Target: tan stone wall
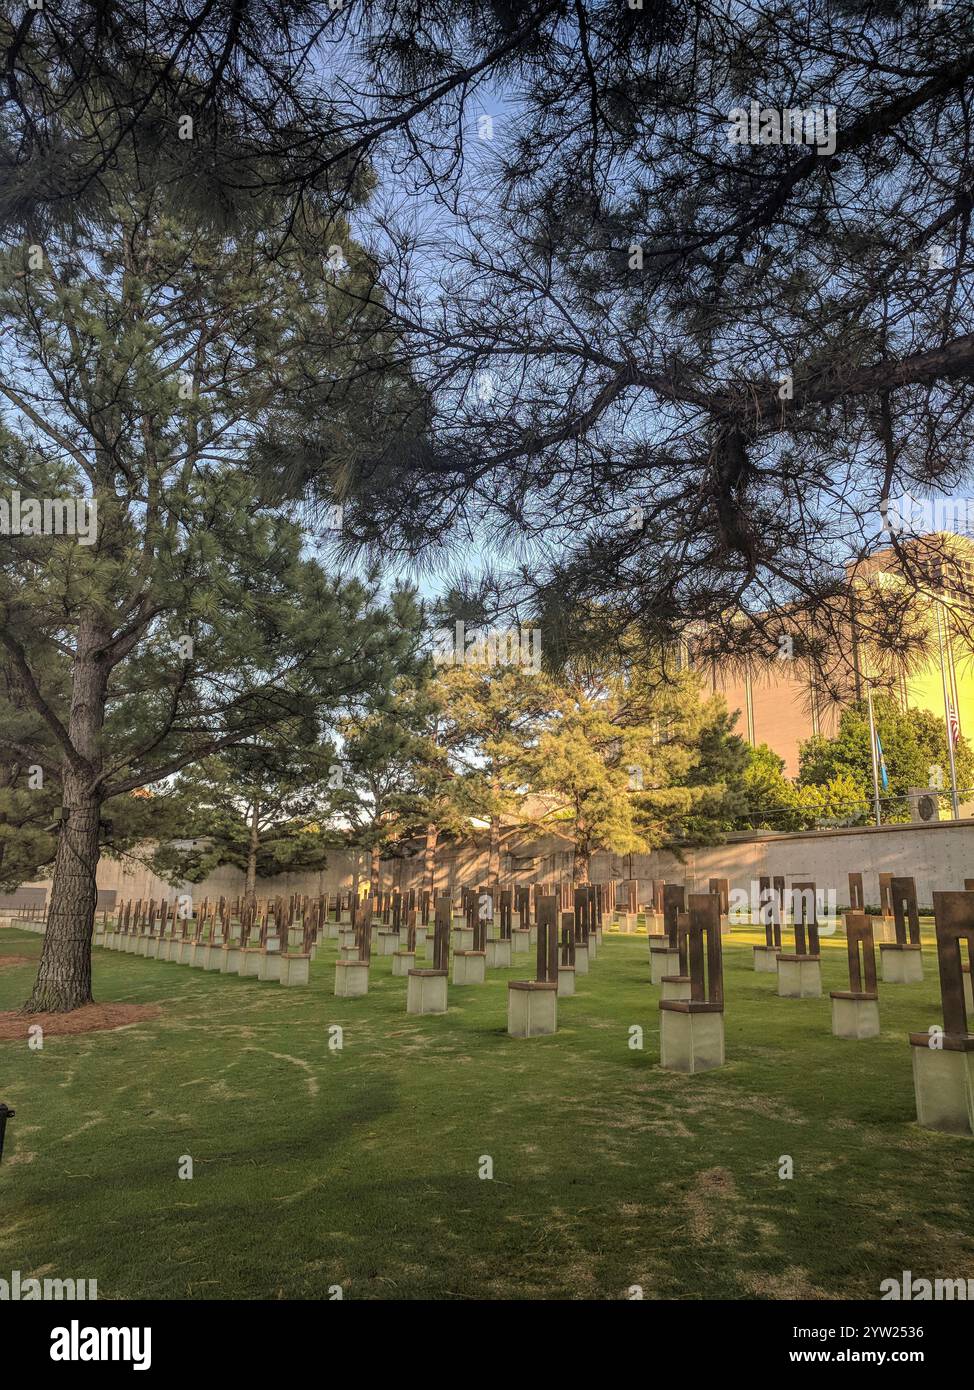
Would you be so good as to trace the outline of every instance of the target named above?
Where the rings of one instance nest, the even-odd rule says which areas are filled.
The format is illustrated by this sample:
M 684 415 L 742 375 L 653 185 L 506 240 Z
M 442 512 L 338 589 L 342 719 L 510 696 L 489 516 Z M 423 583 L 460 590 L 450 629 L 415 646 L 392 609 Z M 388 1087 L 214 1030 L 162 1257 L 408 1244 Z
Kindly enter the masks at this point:
M 593 879 L 636 877 L 640 880 L 640 901 L 647 900 L 652 878 L 686 883 L 688 891 L 706 892 L 710 877 L 727 877 L 731 889 L 750 891 L 750 883 L 762 876 L 783 875 L 787 881 L 812 881 L 823 891 L 835 890 L 838 908 L 848 906 L 848 872 L 862 872 L 866 903 L 879 904 L 878 874 L 883 871 L 916 878 L 919 904 L 930 906 L 934 890 L 963 890 L 965 877 L 974 878 L 974 820 L 916 825 L 813 832 L 802 834 L 756 837 L 711 848 L 685 852 L 683 862 L 667 851 L 631 856 L 596 855 L 592 862 Z
M 784 836 L 756 836 L 711 848 L 687 851 L 682 861 L 669 851 L 624 856 L 596 853 L 591 864 L 593 880 L 639 878 L 641 901 L 647 901 L 653 877 L 686 884 L 689 891 L 706 891 L 710 877 L 727 877 L 731 888 L 749 891 L 751 882 L 763 875 L 784 875 L 787 881 L 813 880 L 821 890 L 835 889 L 838 907 L 848 905 L 848 872 L 863 872 L 866 902 L 879 903 L 878 873 L 889 872 L 916 877 L 920 904 L 930 905 L 933 889 L 963 889 L 965 876 L 974 878 L 974 820 L 926 825 L 811 832 Z M 501 874 L 504 880 L 523 882 L 550 881 L 571 878 L 571 852 L 551 836 L 533 846 L 511 843 L 502 851 Z M 258 896 L 331 893 L 351 888 L 357 862 L 354 852 L 335 851 L 323 872 L 286 874 L 258 882 Z M 441 848 L 437 860 L 436 886 L 439 890 L 484 882 L 487 874 L 487 836 Z M 174 898 L 179 891 L 136 865 L 104 859 L 99 866 L 98 889 L 114 890 L 123 898 Z M 422 881 L 422 853 L 411 859 L 382 861 L 381 887 L 420 888 Z M 227 865 L 190 889 L 195 899 L 237 895 L 243 891 L 243 873 Z M 358 855 L 359 878 L 367 879 L 368 856 Z

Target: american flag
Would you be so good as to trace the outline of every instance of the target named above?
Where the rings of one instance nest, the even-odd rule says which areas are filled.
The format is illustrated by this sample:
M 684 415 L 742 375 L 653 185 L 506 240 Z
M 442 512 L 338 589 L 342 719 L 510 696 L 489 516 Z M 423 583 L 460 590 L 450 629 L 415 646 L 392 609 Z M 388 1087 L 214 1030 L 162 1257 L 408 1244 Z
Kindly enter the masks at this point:
M 948 700 L 948 725 L 950 733 L 951 744 L 956 747 L 959 737 L 959 723 L 955 709 L 952 702 Z

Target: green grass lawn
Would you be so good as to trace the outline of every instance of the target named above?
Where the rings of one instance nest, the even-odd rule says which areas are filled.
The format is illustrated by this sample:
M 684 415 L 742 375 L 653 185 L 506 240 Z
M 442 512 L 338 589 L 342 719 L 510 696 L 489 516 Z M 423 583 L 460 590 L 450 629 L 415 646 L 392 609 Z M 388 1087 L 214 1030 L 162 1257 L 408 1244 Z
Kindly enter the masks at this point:
M 637 1284 L 648 1298 L 876 1297 L 885 1277 L 974 1277 L 974 1140 L 928 1133 L 916 1127 L 908 1034 L 941 1021 L 935 954 L 926 943 L 924 984 L 881 988 L 882 1037 L 857 1043 L 831 1037 L 829 988 L 847 988 L 844 940 L 823 942 L 823 999 L 778 1000 L 773 975 L 752 973 L 747 931 L 725 941 L 726 1067 L 692 1078 L 658 1068 L 658 990 L 650 985 L 646 939 L 609 937 L 574 999 L 560 1001 L 558 1036 L 524 1041 L 506 1035 L 506 979 L 529 976 L 529 957 L 483 986 L 452 990 L 448 1015 L 416 1019 L 405 1014 L 405 980 L 391 977 L 391 959 L 374 957 L 370 994 L 340 1001 L 332 996 L 335 942 L 325 946 L 303 991 L 100 950 L 95 951 L 96 999 L 159 1004 L 162 1017 L 115 1032 L 48 1038 L 42 1051 L 0 1041 L 0 1098 L 16 1109 L 0 1171 L 0 1275 L 97 1278 L 100 1298 L 319 1298 L 340 1284 L 346 1298 L 622 1298 Z M 0 1010 L 20 1006 L 34 976 L 28 965 L 0 969 Z M 39 937 L 4 929 L 0 954 L 39 954 Z M 329 1026 L 344 1028 L 344 1050 L 329 1050 Z M 493 1158 L 493 1181 L 477 1177 L 482 1154 Z M 629 1028 L 644 1028 L 644 1050 L 630 1050 Z M 182 1155 L 194 1159 L 193 1180 L 176 1176 Z M 783 1154 L 794 1159 L 794 1178 L 778 1177 Z

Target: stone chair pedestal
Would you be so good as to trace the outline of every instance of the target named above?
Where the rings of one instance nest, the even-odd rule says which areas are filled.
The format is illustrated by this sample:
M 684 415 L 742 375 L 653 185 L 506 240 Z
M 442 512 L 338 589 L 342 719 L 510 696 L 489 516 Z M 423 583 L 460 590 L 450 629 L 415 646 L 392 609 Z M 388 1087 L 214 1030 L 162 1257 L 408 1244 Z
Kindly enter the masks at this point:
M 833 991 L 830 995 L 832 1003 L 832 1034 L 837 1037 L 858 1040 L 880 1035 L 880 1024 L 878 995 L 863 992 Z
M 503 939 L 502 938 L 490 939 L 486 942 L 486 963 L 488 969 L 499 968 L 509 968 L 512 963 L 512 942 L 510 938 Z
M 689 1000 L 660 1000 L 661 1035 L 661 1066 L 665 1069 L 691 1074 L 716 1068 L 725 1063 L 723 1008 L 720 1004 Z
M 920 945 L 882 942 L 879 946 L 883 983 L 898 984 L 922 983 L 923 979 L 922 951 Z
M 779 952 L 780 948 L 763 944 L 753 946 L 753 967 L 756 973 L 777 973 Z
M 369 975 L 369 962 L 357 960 L 336 960 L 334 993 L 336 997 L 359 997 L 368 993 Z
M 974 1036 L 965 1036 L 941 1034 L 936 1038 L 943 1046 L 931 1047 L 932 1037 L 927 1034 L 910 1034 L 913 1065 L 913 1073 L 918 1123 L 923 1127 L 944 1132 L 965 1135 L 974 1134 Z
M 258 978 L 260 966 L 260 960 L 264 953 L 259 946 L 241 948 L 239 960 L 239 976 L 246 978 Z
M 523 1038 L 553 1034 L 557 1032 L 557 1008 L 558 986 L 556 982 L 526 981 L 511 981 L 508 986 L 508 1032 L 510 1036 Z
M 298 952 L 289 952 L 279 956 L 279 982 L 286 987 L 307 986 L 310 980 L 310 954 Z
M 281 964 L 283 957 L 280 952 L 262 952 L 259 959 L 257 977 L 261 982 L 279 982 L 281 977 Z
M 205 971 L 221 971 L 223 967 L 224 951 L 222 942 L 210 942 L 202 950 L 200 964 Z
M 394 953 L 392 959 L 392 976 L 397 977 L 406 977 L 411 969 L 415 968 L 416 951 L 399 950 Z
M 486 980 L 486 952 L 476 951 L 472 950 L 455 950 L 453 957 L 453 982 L 454 986 L 476 984 L 484 984 Z
M 222 957 L 220 967 L 222 973 L 239 973 L 242 949 L 237 943 L 225 944 L 222 950 Z
M 785 998 L 806 998 L 821 997 L 822 991 L 820 957 L 809 955 L 778 955 L 778 996 Z
M 678 949 L 669 945 L 667 939 L 663 937 L 661 943 L 650 945 L 651 984 L 659 986 L 664 976 L 676 976 L 679 972 L 680 962 Z
M 414 969 L 409 971 L 407 982 L 407 1002 L 406 1011 L 410 1014 L 444 1014 L 448 1007 L 448 974 L 446 970 L 428 969 Z

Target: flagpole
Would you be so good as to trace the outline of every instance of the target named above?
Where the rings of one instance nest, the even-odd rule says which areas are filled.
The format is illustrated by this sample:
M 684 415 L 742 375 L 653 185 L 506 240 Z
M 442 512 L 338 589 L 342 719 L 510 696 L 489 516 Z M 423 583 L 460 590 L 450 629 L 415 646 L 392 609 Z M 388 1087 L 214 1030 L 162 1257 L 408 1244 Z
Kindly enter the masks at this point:
M 943 614 L 944 624 L 944 641 L 953 715 L 953 736 L 952 741 L 955 749 L 962 731 L 960 725 L 960 700 L 957 682 L 953 643 L 950 626 L 949 609 L 945 606 Z
M 953 738 L 950 715 L 950 706 L 941 619 L 941 600 L 937 599 L 936 604 L 937 632 L 943 691 L 945 724 L 949 759 L 951 790 L 952 820 L 959 820 L 959 808 Z
M 879 779 L 875 724 L 872 697 L 872 680 L 866 675 L 865 678 L 870 738 L 875 817 L 877 827 L 882 824 L 879 784 Z

